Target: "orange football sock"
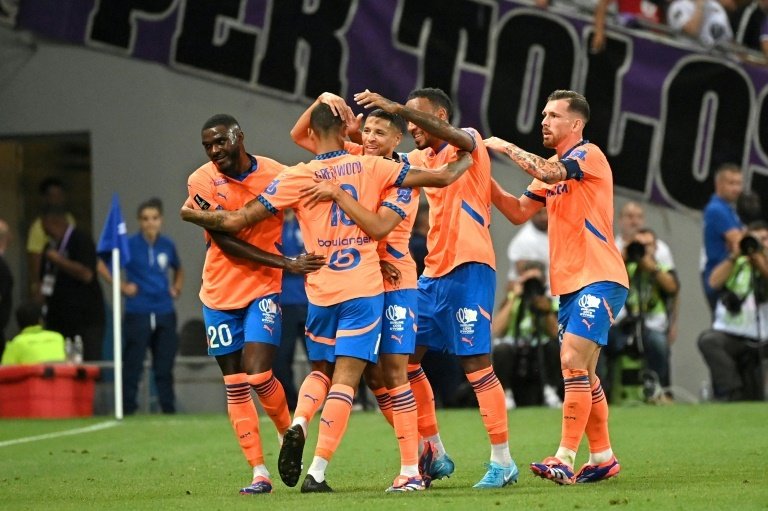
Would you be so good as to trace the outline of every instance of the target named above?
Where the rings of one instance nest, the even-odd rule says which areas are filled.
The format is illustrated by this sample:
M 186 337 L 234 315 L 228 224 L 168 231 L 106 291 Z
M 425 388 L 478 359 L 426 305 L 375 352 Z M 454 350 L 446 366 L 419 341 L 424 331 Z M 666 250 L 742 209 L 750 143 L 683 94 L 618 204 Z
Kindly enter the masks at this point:
M 251 395 L 251 388 L 244 373 L 223 376 L 227 394 L 227 406 L 229 418 L 239 442 L 242 451 L 249 464 L 253 467 L 265 463 L 259 433 L 259 419 Z
M 591 453 L 596 453 L 605 451 L 611 448 L 608 426 L 609 407 L 599 378 L 596 378 L 591 391 L 591 396 L 592 402 L 591 409 L 585 430 L 589 443 L 589 449 Z
M 438 428 L 435 407 L 433 390 L 420 364 L 408 364 L 407 369 L 409 382 L 417 405 L 418 427 L 418 432 L 421 437 L 430 437 L 438 434 Z
M 415 399 L 409 383 L 389 390 L 393 411 L 393 419 L 395 434 L 399 444 L 401 460 L 401 465 L 405 466 L 418 464 L 418 443 L 419 439 L 418 428 L 418 420 L 417 409 Z
M 485 368 L 466 375 L 477 397 L 481 415 L 492 445 L 506 444 L 508 440 L 508 424 L 504 390 L 494 372 L 493 366 Z
M 272 370 L 267 371 L 259 374 L 248 375 L 248 382 L 254 389 L 262 406 L 271 419 L 274 423 L 279 434 L 284 434 L 291 422 L 290 415 L 283 386 L 274 376 Z
M 393 410 L 392 399 L 390 396 L 390 391 L 385 387 L 381 387 L 372 391 L 377 401 L 379 407 L 384 417 L 391 426 L 394 426 L 393 417 Z
M 318 439 L 315 455 L 324 459 L 330 461 L 346 430 L 348 423 L 353 403 L 354 391 L 352 387 L 341 384 L 333 384 L 330 389 L 320 421 Z
M 330 380 L 326 375 L 319 371 L 313 371 L 306 377 L 299 390 L 297 405 L 294 414 L 294 418 L 299 417 L 304 417 L 309 424 L 317 411 L 323 404 L 328 393 L 331 384 Z
M 566 369 L 562 371 L 564 379 L 565 393 L 563 405 L 563 413 L 561 441 L 560 446 L 576 452 L 583 436 L 589 418 L 592 405 L 592 396 L 587 369 Z

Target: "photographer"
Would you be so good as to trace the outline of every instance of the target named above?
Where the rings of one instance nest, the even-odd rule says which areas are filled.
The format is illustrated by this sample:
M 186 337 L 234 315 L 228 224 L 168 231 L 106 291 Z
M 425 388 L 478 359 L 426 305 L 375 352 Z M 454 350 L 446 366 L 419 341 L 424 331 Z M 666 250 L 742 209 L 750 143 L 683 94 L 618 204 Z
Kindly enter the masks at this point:
M 493 318 L 492 331 L 495 342 L 492 355 L 494 369 L 505 390 L 508 410 L 515 407 L 545 404 L 550 407 L 559 407 L 563 405 L 556 389 L 561 386 L 557 318 L 557 307 L 547 294 L 543 267 L 540 263 L 531 261 L 526 264 L 518 279 L 512 282 L 507 297 Z
M 761 372 L 760 343 L 768 338 L 768 258 L 765 253 L 768 242 L 768 224 L 762 221 L 752 222 L 738 245 L 738 249 L 714 268 L 709 279 L 709 285 L 719 292 L 712 329 L 701 334 L 698 341 L 699 348 L 710 370 L 715 398 L 722 401 L 762 400 L 764 395 Z
M 626 303 L 610 330 L 605 360 L 600 360 L 598 373 L 606 375 L 602 380 L 604 388 L 611 398 L 617 398 L 612 393 L 619 371 L 620 358 L 625 355 L 641 360 L 647 380 L 646 399 L 658 402 L 669 402 L 669 397 L 660 390 L 669 386 L 670 380 L 669 370 L 670 342 L 668 334 L 671 313 L 670 306 L 679 290 L 679 284 L 674 270 L 656 260 L 657 241 L 654 231 L 648 228 L 640 228 L 626 245 L 622 252 L 629 278 L 630 287 Z

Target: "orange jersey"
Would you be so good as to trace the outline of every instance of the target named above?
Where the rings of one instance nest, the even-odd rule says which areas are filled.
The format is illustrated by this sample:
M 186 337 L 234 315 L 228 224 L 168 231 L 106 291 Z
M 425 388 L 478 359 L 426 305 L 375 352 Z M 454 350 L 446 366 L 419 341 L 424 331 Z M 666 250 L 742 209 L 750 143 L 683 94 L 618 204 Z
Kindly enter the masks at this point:
M 347 151 L 337 151 L 320 155 L 314 160 L 285 169 L 259 197 L 259 201 L 273 213 L 285 208 L 294 208 L 307 251 L 326 256 L 327 264 L 322 269 L 307 276 L 306 286 L 308 298 L 312 304 L 326 306 L 357 298 L 373 296 L 383 292 L 383 281 L 380 271 L 377 253 L 377 242 L 366 234 L 333 202 L 321 202 L 312 209 L 305 208 L 304 201 L 299 198 L 300 190 L 313 185 L 315 177 L 334 180 L 364 207 L 372 211 L 378 208 L 383 190 L 399 184 L 407 173 L 409 166 L 392 160 L 379 157 L 350 155 Z
M 409 245 L 412 229 L 419 203 L 419 188 L 394 187 L 385 191 L 386 195 L 381 197 L 381 207 L 388 207 L 400 215 L 403 219 L 378 245 L 378 254 L 380 259 L 394 265 L 401 273 L 401 277 L 396 287 L 384 281 L 385 291 L 404 289 L 417 289 L 417 275 L 416 264 L 409 252 Z
M 495 270 L 495 257 L 490 234 L 491 180 L 491 165 L 489 156 L 482 139 L 477 131 L 471 128 L 463 129 L 473 137 L 475 145 L 472 155 L 474 162 L 462 177 L 445 188 L 423 188 L 429 204 L 429 230 L 427 238 L 428 254 L 426 258 L 424 275 L 434 278 L 446 275 L 459 265 L 470 262 L 484 263 Z M 436 152 L 430 148 L 422 150 L 412 150 L 407 156 L 409 163 L 415 166 L 434 169 L 457 159 L 459 149 L 446 143 Z
M 207 249 L 203 270 L 202 284 L 199 296 L 203 304 L 213 309 L 222 310 L 238 309 L 246 306 L 259 297 L 281 291 L 282 270 L 265 266 L 239 258 L 232 258 L 223 252 L 206 231 L 205 238 Z M 261 156 L 251 158 L 255 166 L 242 180 L 229 177 L 219 172 L 213 163 L 206 163 L 191 174 L 188 180 L 188 196 L 202 209 L 214 209 L 236 210 L 255 198 L 266 188 L 285 167 L 277 161 Z M 234 234 L 239 238 L 268 252 L 280 254 L 278 247 L 281 241 L 282 215 L 278 215 Z
M 525 195 L 546 204 L 549 221 L 548 225 L 550 264 L 550 287 L 553 295 L 561 295 L 574 292 L 592 283 L 603 281 L 613 281 L 628 288 L 628 277 L 623 259 L 614 242 L 613 229 L 613 219 L 614 213 L 612 172 L 604 154 L 596 145 L 583 141 L 559 159 L 565 164 L 568 171 L 568 180 L 549 185 L 536 179 L 530 184 Z M 549 161 L 557 161 L 557 156 L 553 156 Z
M 393 286 L 389 281 L 384 281 L 385 292 L 400 289 L 417 289 L 417 278 L 416 264 L 409 252 L 409 244 L 413 225 L 418 208 L 419 198 L 419 192 L 417 188 L 405 188 L 395 187 L 384 190 L 382 195 L 380 207 L 389 207 L 400 215 L 403 219 L 378 245 L 378 253 L 380 260 L 388 262 L 397 268 L 401 273 L 401 277 L 397 286 Z M 363 154 L 363 146 L 352 142 L 346 141 L 345 148 L 350 154 L 359 155 Z

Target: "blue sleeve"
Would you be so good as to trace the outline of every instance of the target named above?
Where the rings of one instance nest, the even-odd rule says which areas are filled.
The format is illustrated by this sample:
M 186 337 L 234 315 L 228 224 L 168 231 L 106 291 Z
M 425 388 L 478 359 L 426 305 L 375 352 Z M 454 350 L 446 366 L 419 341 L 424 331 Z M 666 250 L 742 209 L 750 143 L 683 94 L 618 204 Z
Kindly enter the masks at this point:
M 476 136 L 477 132 L 475 129 L 471 128 L 462 128 L 462 130 L 469 134 L 472 138 L 473 146 L 470 152 L 474 152 L 477 148 L 477 143 Z
M 581 169 L 577 160 L 569 158 L 566 158 L 559 161 L 566 167 L 566 179 L 574 179 L 580 181 L 583 177 L 583 172 Z
M 387 201 L 383 201 L 380 206 L 382 207 L 386 207 L 390 209 L 396 213 L 403 219 L 405 219 L 407 215 L 406 215 L 405 211 L 396 205 L 392 203 Z
M 277 215 L 280 211 L 272 205 L 263 195 L 258 195 L 257 199 L 268 211 L 274 215 Z
M 733 229 L 740 229 L 741 225 L 736 215 L 729 211 L 722 208 L 713 208 L 708 211 L 708 220 L 711 224 L 715 232 L 720 233 L 724 233 Z
M 543 197 L 536 194 L 530 191 L 526 190 L 523 195 L 531 199 L 546 205 L 546 197 Z

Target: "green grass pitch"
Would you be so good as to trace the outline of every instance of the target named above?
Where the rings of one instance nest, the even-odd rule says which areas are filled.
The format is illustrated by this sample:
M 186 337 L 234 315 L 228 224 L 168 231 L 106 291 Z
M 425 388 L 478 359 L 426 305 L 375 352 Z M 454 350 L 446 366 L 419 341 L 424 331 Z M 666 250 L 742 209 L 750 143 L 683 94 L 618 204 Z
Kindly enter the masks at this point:
M 515 510 L 672 509 L 687 510 L 768 509 L 768 408 L 765 403 L 723 405 L 628 406 L 611 408 L 612 443 L 623 468 L 619 477 L 596 484 L 560 487 L 531 475 L 527 464 L 554 453 L 560 433 L 560 411 L 541 408 L 518 409 L 509 413 L 511 451 L 522 472 L 518 483 L 499 490 L 476 490 L 470 487 L 483 476 L 490 448 L 477 410 L 439 410 L 441 435 L 457 467 L 453 477 L 439 481 L 424 493 L 384 494 L 399 468 L 397 445 L 390 428 L 378 413 L 354 412 L 347 433 L 326 474 L 335 494 L 303 494 L 280 483 L 276 467 L 278 448 L 274 426 L 263 416 L 261 426 L 267 464 L 273 475 L 274 491 L 271 495 L 239 496 L 238 489 L 250 482 L 250 470 L 240 452 L 225 415 L 128 417 L 116 426 L 91 432 L 14 444 L 12 440 L 78 428 L 110 420 L 106 418 L 62 420 L 0 420 L 0 510 L 70 510 L 93 509 L 152 510 L 178 509 L 191 510 L 365 510 L 416 509 L 420 510 L 485 509 Z M 306 468 L 311 460 L 318 430 L 315 419 L 304 455 Z M 586 440 L 580 451 L 577 466 L 586 461 Z

